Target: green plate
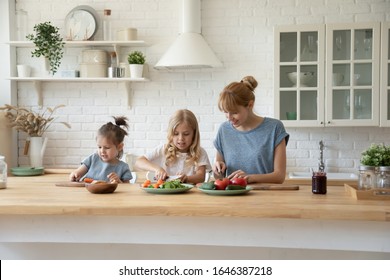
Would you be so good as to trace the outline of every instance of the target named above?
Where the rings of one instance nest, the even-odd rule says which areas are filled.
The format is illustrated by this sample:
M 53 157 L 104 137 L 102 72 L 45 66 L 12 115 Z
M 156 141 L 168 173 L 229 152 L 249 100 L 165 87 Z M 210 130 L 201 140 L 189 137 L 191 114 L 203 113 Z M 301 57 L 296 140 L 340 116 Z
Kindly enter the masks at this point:
M 223 196 L 234 195 L 239 195 L 247 193 L 253 189 L 249 186 L 248 185 L 245 189 L 239 190 L 212 190 L 202 189 L 200 186 L 199 189 L 200 190 L 205 193 L 211 195 Z
M 16 168 L 11 168 L 11 173 L 16 176 L 33 176 L 42 175 L 44 172 L 44 168 L 42 167 L 14 167 Z
M 149 193 L 158 194 L 173 194 L 186 192 L 192 189 L 193 187 L 193 185 L 189 184 L 181 184 L 186 187 L 185 188 L 169 189 L 151 188 L 144 188 L 142 187 L 140 188 Z

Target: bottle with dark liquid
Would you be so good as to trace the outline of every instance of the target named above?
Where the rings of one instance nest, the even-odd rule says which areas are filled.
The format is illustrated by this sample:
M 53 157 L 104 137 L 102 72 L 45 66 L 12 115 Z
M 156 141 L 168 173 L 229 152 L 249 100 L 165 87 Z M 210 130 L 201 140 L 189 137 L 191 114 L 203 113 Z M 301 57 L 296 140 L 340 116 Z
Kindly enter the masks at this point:
M 326 194 L 327 192 L 327 177 L 325 172 L 313 172 L 312 179 L 312 193 L 315 194 Z

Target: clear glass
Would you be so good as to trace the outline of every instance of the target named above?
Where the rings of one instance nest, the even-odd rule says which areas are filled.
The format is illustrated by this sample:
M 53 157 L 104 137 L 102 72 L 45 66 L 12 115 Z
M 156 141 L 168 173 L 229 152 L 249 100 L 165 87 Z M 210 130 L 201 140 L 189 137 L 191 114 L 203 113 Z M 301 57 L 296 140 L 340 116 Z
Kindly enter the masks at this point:
M 333 110 L 332 115 L 333 119 L 338 120 L 344 120 L 351 119 L 351 95 L 349 90 L 333 90 L 332 107 Z
M 349 30 L 335 30 L 333 33 L 333 60 L 349 60 L 351 56 L 351 31 Z
M 371 189 L 376 187 L 376 172 L 375 167 L 371 166 L 361 166 L 360 165 L 359 170 L 358 189 L 362 190 L 366 190 Z
M 372 29 L 358 29 L 360 30 L 355 30 L 354 37 L 354 55 L 355 59 L 372 59 L 372 41 L 373 33 Z
M 4 156 L 0 156 L 0 189 L 5 189 L 7 186 L 7 165 L 5 161 L 5 157 Z
M 317 61 L 318 59 L 318 33 L 316 32 L 302 32 L 301 35 L 301 61 Z

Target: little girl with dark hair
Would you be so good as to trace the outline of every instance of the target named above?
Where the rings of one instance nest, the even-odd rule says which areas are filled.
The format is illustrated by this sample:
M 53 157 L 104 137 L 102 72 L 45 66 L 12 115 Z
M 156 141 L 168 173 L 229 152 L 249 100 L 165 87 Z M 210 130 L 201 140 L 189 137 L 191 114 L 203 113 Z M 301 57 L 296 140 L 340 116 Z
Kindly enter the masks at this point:
M 122 117 L 113 117 L 116 123 L 109 122 L 100 127 L 97 133 L 96 141 L 98 148 L 96 152 L 89 156 L 81 162 L 81 166 L 70 174 L 70 181 L 81 181 L 85 178 L 90 178 L 96 180 L 108 181 L 111 183 L 127 183 L 133 178 L 130 170 L 128 164 L 120 160 L 123 154 L 123 149 L 124 145 L 123 140 L 127 133 L 128 126 L 126 117 L 120 116 Z

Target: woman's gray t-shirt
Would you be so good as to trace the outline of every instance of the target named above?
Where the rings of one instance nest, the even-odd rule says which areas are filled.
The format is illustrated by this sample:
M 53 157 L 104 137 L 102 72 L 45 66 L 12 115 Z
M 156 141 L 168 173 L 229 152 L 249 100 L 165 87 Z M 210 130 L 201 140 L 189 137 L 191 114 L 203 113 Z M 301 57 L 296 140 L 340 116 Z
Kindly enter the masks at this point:
M 214 145 L 217 150 L 223 157 L 227 166 L 227 175 L 228 175 L 237 170 L 242 170 L 249 174 L 266 174 L 274 171 L 274 151 L 277 146 L 284 138 L 288 143 L 289 135 L 285 130 L 283 123 L 279 120 L 271 118 L 264 118 L 263 122 L 257 127 L 249 131 L 240 131 L 236 129 L 227 121 L 221 124 L 216 137 L 214 141 Z

